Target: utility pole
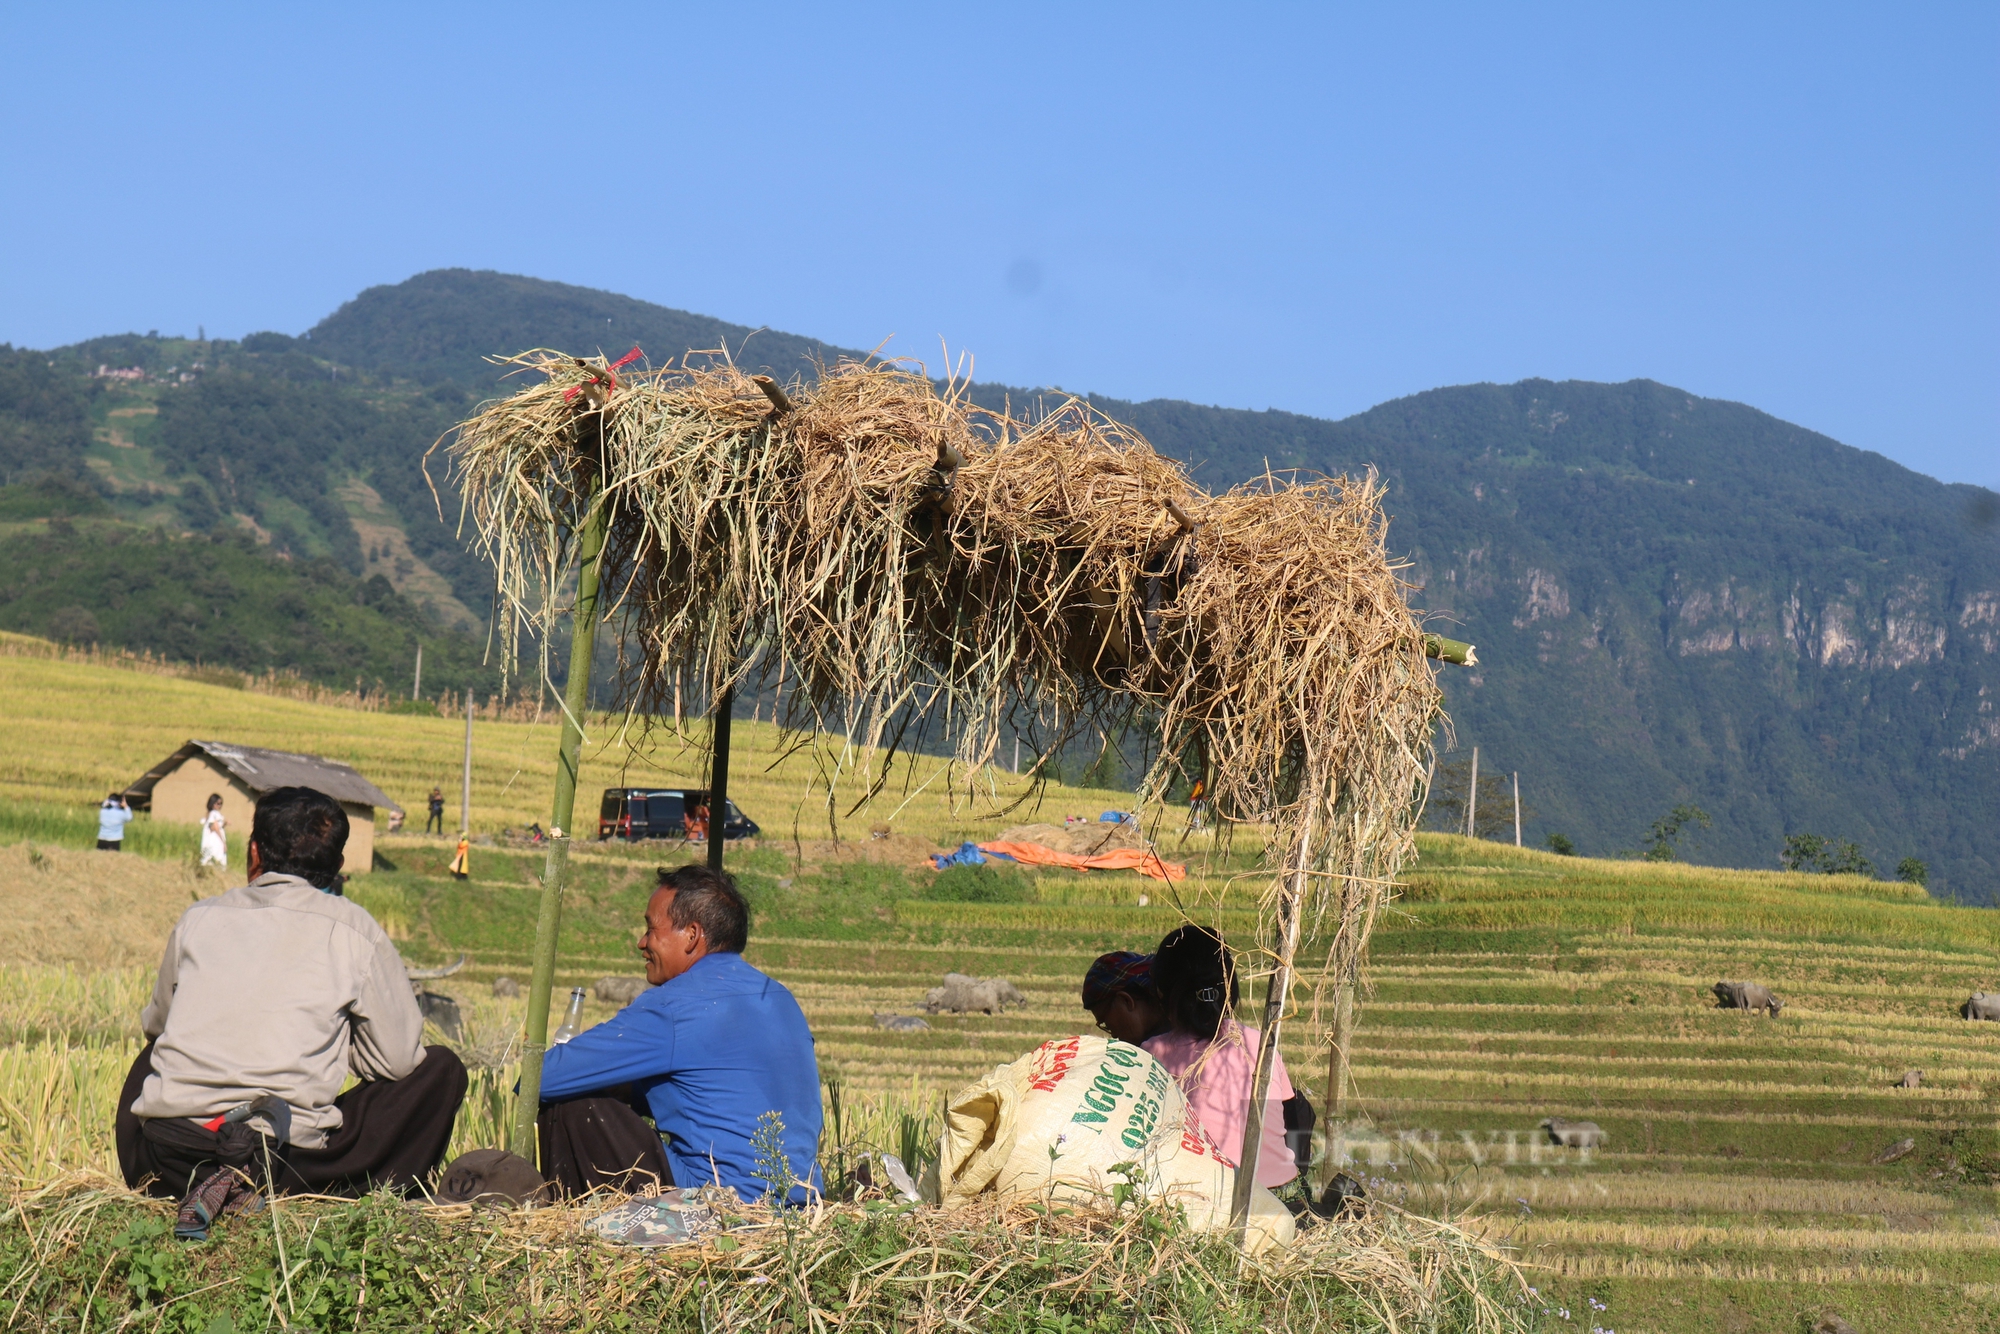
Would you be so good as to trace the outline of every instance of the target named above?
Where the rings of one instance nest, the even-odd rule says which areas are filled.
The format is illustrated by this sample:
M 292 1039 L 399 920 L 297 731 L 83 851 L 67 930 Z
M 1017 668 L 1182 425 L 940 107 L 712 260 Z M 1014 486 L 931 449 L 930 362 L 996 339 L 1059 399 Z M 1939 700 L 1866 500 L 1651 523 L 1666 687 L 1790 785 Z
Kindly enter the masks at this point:
M 470 827 L 471 773 L 473 744 L 473 718 L 474 702 L 473 693 L 469 687 L 466 696 L 466 714 L 462 774 L 461 805 L 461 833 L 469 837 Z
M 1522 846 L 1520 795 L 1519 786 L 1518 771 L 1513 771 L 1513 784 L 1514 843 L 1517 848 Z
M 420 641 L 416 647 L 415 669 L 413 681 L 412 700 L 420 700 L 422 664 L 422 646 Z
M 1466 834 L 1468 838 L 1476 838 L 1476 819 L 1477 787 L 1479 776 L 1478 749 L 1475 745 L 1472 751 L 1467 801 Z

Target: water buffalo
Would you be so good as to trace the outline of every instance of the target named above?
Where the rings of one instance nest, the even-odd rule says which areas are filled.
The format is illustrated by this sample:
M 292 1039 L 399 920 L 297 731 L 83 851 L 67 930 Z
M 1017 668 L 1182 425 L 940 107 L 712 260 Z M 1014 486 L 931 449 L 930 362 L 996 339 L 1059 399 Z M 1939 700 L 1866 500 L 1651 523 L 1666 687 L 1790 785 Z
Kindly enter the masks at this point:
M 1729 1009 L 1762 1010 L 1772 1017 L 1776 1017 L 1786 1003 L 1761 984 L 1746 982 L 1717 982 L 1712 989 L 1718 1000 L 1718 1007 Z
M 959 1013 L 982 1012 L 990 1015 L 1003 1012 L 1007 1007 L 1026 1005 L 1026 997 L 1007 980 L 1002 978 L 977 979 L 957 972 L 944 975 L 943 986 L 929 989 L 923 1007 L 929 1013 Z
M 1960 1009 L 1961 1016 L 1968 1020 L 1983 1020 L 2000 1022 L 2000 993 L 1974 992 Z
M 1568 1119 L 1552 1117 L 1540 1121 L 1540 1128 L 1546 1131 L 1552 1144 L 1572 1148 L 1595 1148 L 1603 1146 L 1608 1140 L 1607 1134 L 1593 1121 Z
M 1906 1089 L 1914 1089 L 1921 1086 L 1923 1078 L 1923 1071 L 1912 1069 L 1906 1071 L 1895 1086 Z
M 433 1024 L 455 1042 L 462 1035 L 462 1018 L 456 1000 L 448 995 L 434 992 L 418 984 L 424 981 L 440 979 L 454 974 L 465 966 L 468 957 L 462 952 L 453 964 L 436 968 L 414 968 L 405 963 L 405 971 L 412 984 L 415 996 L 426 1023 Z
M 599 978 L 593 985 L 593 993 L 599 1001 L 610 1004 L 627 1005 L 651 986 L 644 977 L 612 976 Z

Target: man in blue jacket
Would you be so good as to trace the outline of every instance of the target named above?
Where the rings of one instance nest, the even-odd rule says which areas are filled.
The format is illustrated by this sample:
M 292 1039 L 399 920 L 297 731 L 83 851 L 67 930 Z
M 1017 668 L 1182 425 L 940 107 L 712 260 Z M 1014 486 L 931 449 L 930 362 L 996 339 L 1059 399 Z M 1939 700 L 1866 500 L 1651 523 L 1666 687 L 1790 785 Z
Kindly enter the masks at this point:
M 651 987 L 613 1018 L 550 1050 L 545 1057 L 539 1125 L 543 1174 L 572 1196 L 606 1185 L 631 1190 L 657 1183 L 693 1187 L 718 1183 L 753 1201 L 772 1189 L 755 1138 L 775 1112 L 797 1202 L 819 1186 L 816 1163 L 821 1123 L 820 1089 L 813 1040 L 804 1015 L 789 990 L 742 960 L 749 927 L 748 905 L 730 877 L 695 864 L 659 873 L 639 945 Z

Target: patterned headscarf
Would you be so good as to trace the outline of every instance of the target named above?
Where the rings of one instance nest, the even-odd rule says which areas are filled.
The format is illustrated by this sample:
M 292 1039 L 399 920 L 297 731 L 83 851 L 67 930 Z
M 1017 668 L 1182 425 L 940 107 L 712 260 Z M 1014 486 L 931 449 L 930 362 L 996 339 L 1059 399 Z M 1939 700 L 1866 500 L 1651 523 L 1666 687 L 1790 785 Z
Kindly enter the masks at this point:
M 1119 991 L 1151 991 L 1153 955 L 1129 951 L 1114 951 L 1100 956 L 1088 969 L 1082 987 L 1082 1003 L 1085 1009 L 1092 1009 Z

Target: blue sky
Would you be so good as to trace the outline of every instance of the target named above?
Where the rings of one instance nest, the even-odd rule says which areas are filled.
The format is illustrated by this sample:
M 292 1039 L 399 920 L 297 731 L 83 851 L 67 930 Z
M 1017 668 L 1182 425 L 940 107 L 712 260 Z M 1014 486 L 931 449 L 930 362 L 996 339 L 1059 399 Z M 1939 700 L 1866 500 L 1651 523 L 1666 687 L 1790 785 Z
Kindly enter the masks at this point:
M 980 379 L 1339 416 L 1435 385 L 1516 378 L 1653 379 L 1752 404 L 1944 479 L 2000 484 L 2000 5 L 1171 6 L 346 6 L 6 6 L 0 27 L 0 341 L 46 347 L 106 332 L 301 332 L 363 287 L 454 265 L 533 274 L 864 348 L 882 342 L 937 364 L 939 339 L 975 355 Z

